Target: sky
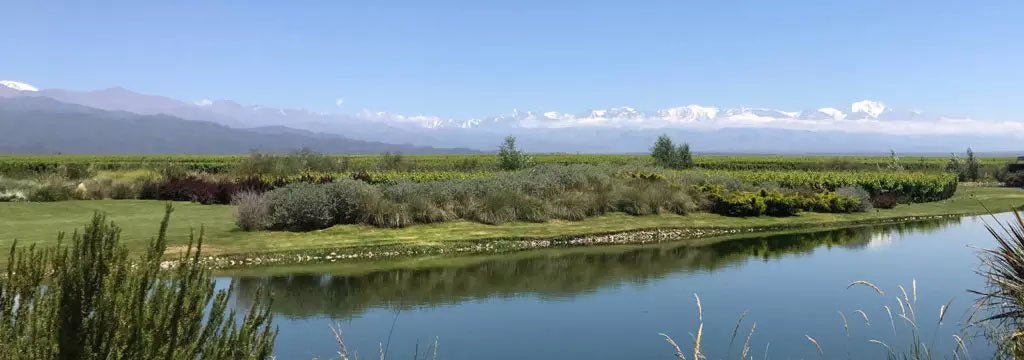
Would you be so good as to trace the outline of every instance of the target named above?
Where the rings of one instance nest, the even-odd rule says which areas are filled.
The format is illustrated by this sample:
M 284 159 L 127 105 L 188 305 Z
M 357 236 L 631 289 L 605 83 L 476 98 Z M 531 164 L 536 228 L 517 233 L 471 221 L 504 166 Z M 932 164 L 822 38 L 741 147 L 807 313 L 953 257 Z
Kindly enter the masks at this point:
M 891 107 L 993 120 L 1022 120 L 1020 104 L 1024 103 L 1024 2 L 1016 1 L 535 1 L 116 1 L 92 2 L 6 0 L 0 34 L 0 79 L 20 80 L 42 88 L 89 90 L 114 86 L 186 100 L 230 99 L 249 104 L 338 112 L 378 111 L 463 117 L 495 115 L 517 109 L 572 112 L 624 105 L 649 110 L 689 104 L 766 107 L 797 111 L 829 106 L 848 108 L 851 102 L 866 99 L 881 100 Z

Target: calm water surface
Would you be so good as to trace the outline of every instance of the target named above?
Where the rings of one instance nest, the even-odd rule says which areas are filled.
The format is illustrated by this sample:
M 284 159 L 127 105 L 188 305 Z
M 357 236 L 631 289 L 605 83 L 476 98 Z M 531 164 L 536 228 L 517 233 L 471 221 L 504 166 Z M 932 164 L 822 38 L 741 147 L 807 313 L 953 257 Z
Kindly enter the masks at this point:
M 895 315 L 900 312 L 898 285 L 903 285 L 913 299 L 912 281 L 917 279 L 916 304 L 907 317 L 916 316 L 925 344 L 942 358 L 951 357 L 953 334 L 960 333 L 974 299 L 967 289 L 981 289 L 984 281 L 976 274 L 978 249 L 994 246 L 983 225 L 993 218 L 968 217 L 954 220 L 731 240 L 704 246 L 665 244 L 654 246 L 583 248 L 539 251 L 500 256 L 439 259 L 395 265 L 368 262 L 364 265 L 266 269 L 276 275 L 242 275 L 220 278 L 221 286 L 233 281 L 240 291 L 236 304 L 244 307 L 257 287 L 269 287 L 275 296 L 273 308 L 280 331 L 276 348 L 279 358 L 337 357 L 330 324 L 341 325 L 349 349 L 360 352 L 360 358 L 377 358 L 379 344 L 390 339 L 389 358 L 411 359 L 418 343 L 421 353 L 437 339 L 440 359 L 672 359 L 672 351 L 657 333 L 669 333 L 687 349 L 698 324 L 694 293 L 699 294 L 704 307 L 704 350 L 710 358 L 736 358 L 748 328 L 756 321 L 750 352 L 761 358 L 819 358 L 806 334 L 819 341 L 827 358 L 884 358 L 884 347 L 867 342 L 873 338 L 904 349 L 909 343 L 909 324 L 897 316 L 892 323 L 883 306 L 888 305 Z M 993 349 L 978 337 L 968 344 L 975 358 L 987 358 Z M 885 297 L 864 286 L 846 287 L 854 280 L 869 280 L 885 290 Z M 941 326 L 937 322 L 939 307 L 952 299 L 951 309 Z M 738 318 L 748 311 L 734 344 L 729 345 Z M 839 310 L 848 318 L 849 336 L 845 333 Z M 865 311 L 871 324 L 866 323 L 857 310 Z

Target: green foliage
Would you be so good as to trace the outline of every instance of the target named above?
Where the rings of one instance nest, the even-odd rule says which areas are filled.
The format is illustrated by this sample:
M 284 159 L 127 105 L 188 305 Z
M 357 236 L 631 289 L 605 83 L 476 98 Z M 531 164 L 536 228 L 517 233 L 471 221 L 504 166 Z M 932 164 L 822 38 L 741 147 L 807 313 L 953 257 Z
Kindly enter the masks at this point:
M 327 187 L 319 185 L 303 183 L 295 183 L 265 193 L 265 201 L 268 227 L 275 230 L 306 231 L 328 228 L 336 223 L 336 218 L 332 200 L 328 195 Z
M 766 215 L 780 217 L 797 215 L 801 211 L 808 211 L 828 213 L 848 213 L 865 211 L 869 205 L 863 204 L 863 197 L 865 192 L 855 193 L 851 190 L 843 189 L 843 195 L 830 191 L 825 191 L 807 194 L 798 192 L 762 189 L 758 191 L 734 191 L 726 193 L 721 186 L 711 185 L 705 185 L 699 188 L 711 201 L 710 210 L 721 215 L 746 217 Z
M 234 310 L 228 310 L 232 289 L 215 291 L 212 275 L 201 263 L 202 232 L 167 270 L 160 268 L 166 246 L 166 231 L 171 211 L 168 205 L 158 236 L 152 240 L 145 255 L 137 259 L 130 258 L 125 247 L 120 244 L 120 229 L 98 213 L 81 233 L 74 233 L 68 246 L 62 243 L 51 249 L 22 249 L 12 246 L 7 269 L 0 279 L 0 346 L 5 357 L 27 359 L 270 359 L 276 331 L 272 329 L 269 309 L 259 295 L 248 312 L 239 322 Z
M 743 217 L 764 215 L 767 209 L 765 199 L 760 193 L 754 192 L 732 192 L 717 199 L 715 206 L 715 212 L 728 216 L 736 216 Z
M 1020 213 L 1014 212 L 1015 218 L 1006 224 L 986 225 L 987 229 L 997 242 L 997 248 L 984 250 L 980 256 L 983 264 L 980 274 L 984 276 L 986 281 L 986 289 L 979 291 L 971 291 L 979 296 L 977 305 L 985 315 L 975 324 L 981 324 L 988 337 L 995 341 L 999 351 L 998 358 L 1017 359 L 1024 357 L 1024 338 L 1020 335 L 1024 326 L 1024 219 Z
M 88 178 L 92 176 L 93 172 L 89 164 L 77 163 L 69 163 L 61 166 L 60 170 L 64 178 L 71 180 L 79 180 Z
M 237 177 L 248 177 L 270 175 L 275 176 L 285 176 L 308 171 L 327 172 L 334 172 L 346 170 L 346 162 L 339 158 L 326 155 L 307 149 L 303 149 L 298 151 L 283 155 L 255 152 L 235 163 L 231 172 Z
M 653 157 L 655 164 L 659 166 L 674 169 L 684 169 L 694 167 L 694 162 L 691 154 L 689 145 L 685 143 L 678 146 L 674 145 L 671 139 L 666 135 L 660 135 L 651 150 L 651 157 Z
M 1019 171 L 1017 172 L 1013 172 L 1006 175 L 1003 180 L 1005 186 L 1010 187 L 1020 187 L 1024 188 L 1024 171 Z
M 516 170 L 523 169 L 531 165 L 532 159 L 516 147 L 516 138 L 512 136 L 507 136 L 504 140 L 503 144 L 499 146 L 498 157 L 498 164 L 500 169 L 505 170 Z
M 981 166 L 974 153 L 972 149 L 968 148 L 966 151 L 967 157 L 963 167 L 963 171 L 961 173 L 961 180 L 978 181 L 980 177 Z
M 764 214 L 770 216 L 778 217 L 793 216 L 797 215 L 804 205 L 798 196 L 786 195 L 777 191 L 768 191 L 762 190 L 761 195 L 764 199 L 765 209 Z
M 943 171 L 950 173 L 955 174 L 959 177 L 963 171 L 964 163 L 962 159 L 960 159 L 959 155 L 955 153 L 951 153 L 951 155 Z
M 835 171 L 705 171 L 707 175 L 731 176 L 744 182 L 757 186 L 768 183 L 772 183 L 785 188 L 799 189 L 804 188 L 816 191 L 832 191 L 847 186 L 859 186 L 865 190 L 874 198 L 884 194 L 893 195 L 911 202 L 925 202 L 941 200 L 951 197 L 956 191 L 958 184 L 956 175 L 941 173 L 900 172 L 857 172 Z
M 381 154 L 378 161 L 377 166 L 376 166 L 378 170 L 398 170 L 407 169 L 411 166 L 406 161 L 402 154 L 398 152 L 386 152 Z
M 27 198 L 30 201 L 44 202 L 63 201 L 75 199 L 75 190 L 67 184 L 61 181 L 55 180 L 51 180 L 31 191 Z

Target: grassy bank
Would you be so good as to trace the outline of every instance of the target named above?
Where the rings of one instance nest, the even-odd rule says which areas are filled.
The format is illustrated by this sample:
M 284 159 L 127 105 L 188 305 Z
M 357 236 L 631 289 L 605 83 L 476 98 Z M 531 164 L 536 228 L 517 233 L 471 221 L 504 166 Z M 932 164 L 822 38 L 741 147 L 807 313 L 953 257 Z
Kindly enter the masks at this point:
M 847 214 L 805 213 L 792 217 L 735 218 L 706 213 L 696 213 L 683 216 L 671 215 L 633 216 L 618 213 L 575 221 L 552 221 L 544 223 L 526 223 L 518 222 L 497 226 L 461 221 L 422 225 L 398 229 L 385 229 L 364 225 L 341 225 L 318 231 L 296 233 L 286 232 L 244 232 L 236 230 L 232 216 L 233 206 L 176 203 L 169 234 L 171 246 L 186 243 L 189 229 L 204 226 L 206 233 L 206 254 L 227 256 L 290 252 L 345 251 L 356 249 L 435 248 L 454 244 L 479 243 L 484 240 L 505 241 L 563 239 L 590 235 L 656 229 L 717 229 L 731 232 L 826 227 L 893 221 L 907 218 L 999 212 L 1024 206 L 1024 189 L 962 186 L 954 197 L 941 201 L 900 206 L 894 209 Z M 120 200 L 70 201 L 50 203 L 0 203 L 0 247 L 9 247 L 15 238 L 22 244 L 53 244 L 59 231 L 69 232 L 80 226 L 96 211 L 105 212 L 122 227 L 122 242 L 132 250 L 141 250 L 157 229 L 165 203 L 160 201 Z

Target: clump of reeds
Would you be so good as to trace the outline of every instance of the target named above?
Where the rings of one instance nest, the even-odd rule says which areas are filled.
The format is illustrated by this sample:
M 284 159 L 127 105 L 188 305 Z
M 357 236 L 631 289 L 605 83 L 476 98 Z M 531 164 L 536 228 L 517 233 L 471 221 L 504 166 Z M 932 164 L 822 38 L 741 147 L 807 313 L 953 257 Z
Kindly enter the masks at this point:
M 881 337 L 868 339 L 869 343 L 884 347 L 887 359 L 905 359 L 916 360 L 931 359 L 935 357 L 932 349 L 938 339 L 933 336 L 929 345 L 923 337 L 917 316 L 918 307 L 917 284 L 915 279 L 909 288 L 898 286 L 900 295 L 896 297 L 899 311 L 894 312 L 887 304 L 882 307 L 889 318 L 894 337 L 897 336 L 897 321 L 904 326 L 910 339 L 910 343 L 897 345 L 884 342 Z M 664 333 L 659 334 L 670 345 L 677 360 L 704 359 L 709 356 L 702 351 L 701 342 L 706 331 L 703 320 L 703 305 L 695 294 L 697 301 L 698 323 L 692 353 L 685 350 L 675 339 Z M 969 358 L 966 345 L 961 334 L 953 334 L 950 338 L 953 349 L 950 355 L 955 359 Z M 819 358 L 827 358 L 828 349 L 812 335 L 806 334 L 803 339 Z M 750 359 L 750 347 L 758 323 L 754 323 L 750 328 L 739 351 L 739 359 Z M 880 296 L 885 296 L 885 292 L 871 281 L 859 280 L 849 284 L 846 288 L 865 287 Z M 744 312 L 738 319 L 732 333 L 732 338 L 729 343 L 729 354 L 724 358 L 730 358 L 734 354 L 733 349 L 734 341 L 748 312 Z M 841 329 L 846 338 L 851 338 L 850 320 L 843 311 L 838 311 Z M 938 331 L 939 327 L 947 315 L 952 300 L 939 307 L 934 333 Z M 871 323 L 868 314 L 862 309 L 854 310 L 868 327 Z M 766 343 L 766 355 L 768 347 Z
M 977 305 L 984 315 L 977 323 L 983 324 L 988 336 L 998 344 L 1003 356 L 1018 358 L 1024 357 L 1024 220 L 1020 213 L 1015 212 L 1013 221 L 985 226 L 997 242 L 996 248 L 984 250 L 981 255 L 983 266 L 979 273 L 985 278 L 987 285 L 984 290 L 974 291 L 980 298 Z

